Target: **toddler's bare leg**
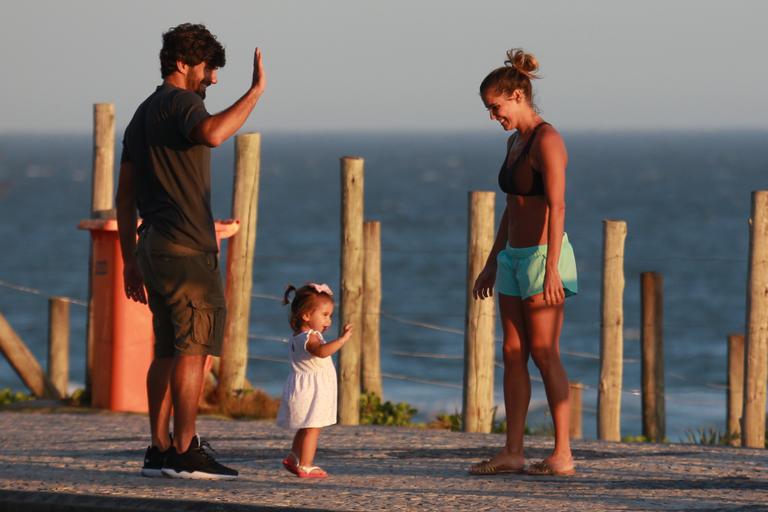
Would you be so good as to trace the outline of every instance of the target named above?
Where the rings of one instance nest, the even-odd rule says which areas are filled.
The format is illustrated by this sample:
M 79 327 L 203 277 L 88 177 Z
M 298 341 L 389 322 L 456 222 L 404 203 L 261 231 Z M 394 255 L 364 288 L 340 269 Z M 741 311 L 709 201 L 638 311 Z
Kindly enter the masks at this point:
M 305 428 L 296 433 L 298 438 L 300 432 L 302 432 L 302 440 L 299 447 L 294 446 L 295 453 L 299 458 L 301 466 L 312 466 L 317 447 L 320 430 L 319 428 Z

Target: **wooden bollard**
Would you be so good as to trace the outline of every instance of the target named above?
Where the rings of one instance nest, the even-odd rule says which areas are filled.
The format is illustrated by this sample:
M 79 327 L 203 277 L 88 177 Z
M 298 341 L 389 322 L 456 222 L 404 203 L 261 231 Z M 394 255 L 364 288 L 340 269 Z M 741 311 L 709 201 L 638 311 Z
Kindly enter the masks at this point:
M 59 397 L 58 392 L 46 375 L 35 357 L 13 329 L 2 314 L 0 314 L 0 351 L 33 395 L 39 398 L 48 397 Z
M 745 361 L 744 394 L 742 437 L 742 445 L 751 448 L 763 448 L 765 443 L 766 383 L 768 376 L 768 191 L 753 191 L 752 198 L 749 263 L 748 269 L 747 312 L 747 327 L 745 343 Z
M 377 221 L 364 222 L 364 282 L 363 286 L 364 294 L 363 304 L 362 347 L 361 357 L 362 365 L 362 390 L 367 393 L 373 393 L 383 398 L 383 392 L 380 362 L 380 323 L 381 301 L 381 223 Z
M 743 408 L 744 364 L 744 336 L 739 334 L 733 334 L 728 336 L 728 373 L 727 382 L 728 386 L 727 393 L 727 419 L 726 424 L 731 446 L 741 446 L 741 421 Z
M 652 272 L 643 272 L 641 276 L 641 385 L 642 419 L 643 424 L 642 433 L 646 440 L 659 443 L 664 441 L 665 435 L 665 395 L 663 345 L 663 278 L 661 274 Z
M 338 411 L 339 423 L 346 425 L 359 425 L 361 374 L 360 356 L 363 325 L 363 300 L 364 246 L 363 224 L 364 184 L 364 159 L 359 157 L 347 156 L 341 159 L 341 227 L 342 231 L 341 246 L 341 297 L 339 329 L 345 324 L 353 324 L 353 329 L 351 337 L 339 352 L 338 397 Z
M 582 420 L 582 396 L 583 384 L 579 382 L 569 382 L 569 401 L 570 405 L 569 426 L 569 435 L 570 439 L 580 439 L 583 437 Z
M 70 303 L 67 298 L 59 297 L 50 297 L 49 302 L 48 344 L 48 358 L 47 371 L 49 379 L 58 392 L 59 397 L 65 397 L 68 391 L 69 363 L 70 307 Z
M 463 428 L 465 432 L 491 432 L 493 413 L 494 349 L 495 310 L 493 297 L 476 301 L 472 292 L 475 280 L 484 267 L 494 242 L 495 192 L 471 191 L 469 195 L 469 215 L 466 283 L 467 287 L 466 303 L 464 358 L 463 415 Z
M 91 213 L 91 218 L 115 218 L 114 201 L 114 156 L 115 134 L 115 113 L 114 104 L 108 103 L 96 103 L 93 110 L 93 155 Z M 91 396 L 91 381 L 94 363 L 93 359 L 95 334 L 94 329 L 94 315 L 93 298 L 91 294 L 91 277 L 93 273 L 93 250 L 91 246 L 89 257 L 89 269 L 88 302 L 86 322 L 86 343 L 85 386 L 86 396 Z
M 603 225 L 604 238 L 601 307 L 601 324 L 600 377 L 598 393 L 598 440 L 621 441 L 620 420 L 623 360 L 623 294 L 625 282 L 623 265 L 624 259 L 624 244 L 627 233 L 626 221 L 604 220 Z
M 114 104 L 108 103 L 94 104 L 93 160 L 93 175 L 91 208 L 92 218 L 113 217 L 114 199 L 114 157 L 115 135 L 115 113 Z
M 232 218 L 237 220 L 240 224 L 238 231 L 228 242 L 227 255 L 226 290 L 227 319 L 219 369 L 217 395 L 220 405 L 225 412 L 230 402 L 237 392 L 245 388 L 248 353 L 248 335 L 257 221 L 258 199 L 260 172 L 260 133 L 249 133 L 238 135 L 235 140 L 235 149 L 236 155 L 232 210 Z

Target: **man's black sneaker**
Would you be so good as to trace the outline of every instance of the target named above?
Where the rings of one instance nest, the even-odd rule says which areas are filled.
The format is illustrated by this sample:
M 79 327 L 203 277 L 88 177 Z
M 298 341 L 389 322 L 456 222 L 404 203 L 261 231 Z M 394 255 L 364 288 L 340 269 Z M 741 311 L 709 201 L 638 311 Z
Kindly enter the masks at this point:
M 162 477 L 163 475 L 161 470 L 163 466 L 169 450 L 163 451 L 153 445 L 148 447 L 145 453 L 143 466 L 141 470 L 141 475 L 147 477 Z M 169 434 L 170 441 L 172 446 L 173 441 L 172 434 Z
M 179 454 L 173 446 L 168 450 L 162 469 L 162 474 L 166 477 L 188 479 L 232 480 L 238 478 L 238 471 L 227 467 L 217 462 L 209 450 L 213 450 L 206 441 L 201 441 L 198 435 L 195 434 L 186 453 Z
M 162 477 L 163 475 L 161 470 L 164 464 L 168 451 L 162 452 L 155 446 L 151 446 L 147 448 L 144 458 L 144 463 L 141 471 L 141 475 L 147 477 Z

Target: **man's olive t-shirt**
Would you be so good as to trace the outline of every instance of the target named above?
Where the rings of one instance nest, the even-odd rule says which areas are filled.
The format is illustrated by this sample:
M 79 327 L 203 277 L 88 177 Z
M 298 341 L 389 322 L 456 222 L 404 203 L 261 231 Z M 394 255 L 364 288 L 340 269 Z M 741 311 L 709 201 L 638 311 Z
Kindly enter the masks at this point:
M 122 160 L 131 162 L 134 168 L 137 206 L 144 223 L 149 225 L 171 241 L 190 248 L 208 252 L 218 252 L 210 200 L 210 150 L 207 146 L 194 142 L 190 135 L 198 123 L 209 116 L 202 99 L 198 94 L 164 83 L 139 106 L 124 134 Z

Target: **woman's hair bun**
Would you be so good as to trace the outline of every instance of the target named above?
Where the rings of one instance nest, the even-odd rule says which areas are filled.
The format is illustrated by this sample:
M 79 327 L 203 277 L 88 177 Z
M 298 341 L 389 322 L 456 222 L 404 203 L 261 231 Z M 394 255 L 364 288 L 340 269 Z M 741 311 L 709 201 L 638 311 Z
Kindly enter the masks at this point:
M 520 48 L 512 48 L 506 52 L 507 60 L 505 60 L 505 65 L 515 68 L 520 73 L 530 79 L 535 79 L 539 77 L 536 73 L 539 66 L 536 57 L 532 54 L 526 52 Z

